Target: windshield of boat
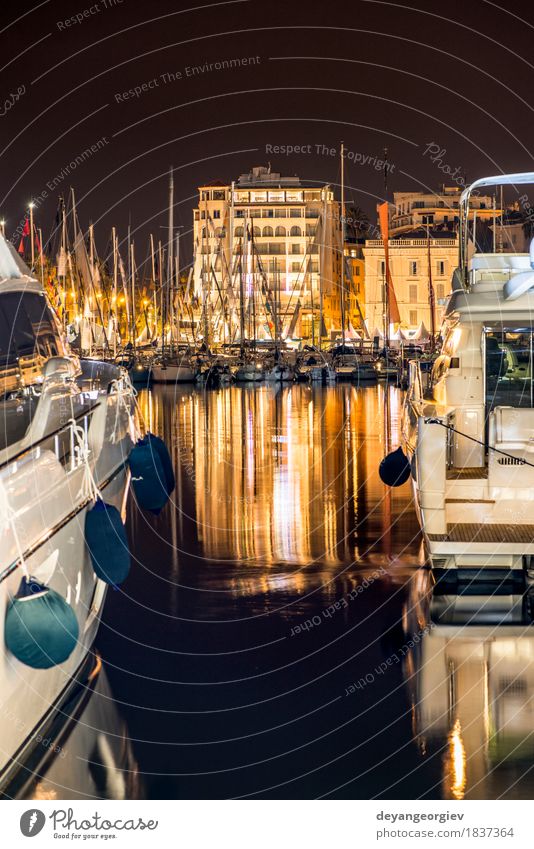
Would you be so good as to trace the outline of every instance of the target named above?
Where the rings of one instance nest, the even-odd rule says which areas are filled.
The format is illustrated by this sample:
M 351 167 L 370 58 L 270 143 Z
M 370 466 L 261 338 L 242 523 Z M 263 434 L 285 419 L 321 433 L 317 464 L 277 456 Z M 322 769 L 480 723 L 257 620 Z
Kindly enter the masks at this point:
M 533 360 L 534 332 L 531 327 L 509 326 L 501 325 L 485 328 L 486 410 L 488 414 L 495 406 L 534 407 Z
M 22 439 L 31 421 L 38 399 L 38 386 L 42 379 L 42 367 L 47 359 L 60 353 L 57 331 L 44 295 L 27 292 L 5 292 L 0 295 L 0 395 L 2 402 L 0 408 L 0 450 Z

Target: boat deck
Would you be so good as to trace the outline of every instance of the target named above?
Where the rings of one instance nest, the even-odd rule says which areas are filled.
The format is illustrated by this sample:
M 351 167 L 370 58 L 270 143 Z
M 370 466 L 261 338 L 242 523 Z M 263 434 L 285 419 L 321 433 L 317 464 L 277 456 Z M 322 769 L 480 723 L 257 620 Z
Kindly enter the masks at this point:
M 447 534 L 428 534 L 429 541 L 439 541 L 469 543 L 517 543 L 532 544 L 534 540 L 534 525 L 530 524 L 513 525 L 509 524 L 477 524 L 458 523 L 447 525 Z
M 462 467 L 460 468 L 452 467 L 446 470 L 446 480 L 468 480 L 487 479 L 488 475 L 488 467 Z

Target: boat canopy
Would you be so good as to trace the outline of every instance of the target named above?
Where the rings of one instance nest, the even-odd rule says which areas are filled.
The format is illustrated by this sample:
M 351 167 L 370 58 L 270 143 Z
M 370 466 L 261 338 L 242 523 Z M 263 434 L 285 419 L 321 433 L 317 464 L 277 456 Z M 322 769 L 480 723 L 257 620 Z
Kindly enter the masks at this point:
M 503 174 L 481 178 L 475 181 L 466 188 L 461 195 L 459 207 L 460 213 L 460 236 L 459 240 L 460 254 L 460 261 L 459 263 L 465 286 L 468 284 L 468 272 L 467 268 L 468 254 L 468 242 L 469 234 L 468 230 L 469 204 L 470 198 L 473 192 L 481 188 L 485 188 L 495 186 L 513 186 L 529 184 L 534 184 L 534 172 L 520 172 L 511 174 Z
M 0 288 L 2 291 L 25 290 L 29 289 L 33 291 L 43 292 L 42 286 L 33 276 L 30 270 L 15 250 L 2 234 L 0 234 Z
M 413 341 L 426 342 L 430 341 L 430 334 L 425 325 L 423 321 L 421 321 L 413 337 Z

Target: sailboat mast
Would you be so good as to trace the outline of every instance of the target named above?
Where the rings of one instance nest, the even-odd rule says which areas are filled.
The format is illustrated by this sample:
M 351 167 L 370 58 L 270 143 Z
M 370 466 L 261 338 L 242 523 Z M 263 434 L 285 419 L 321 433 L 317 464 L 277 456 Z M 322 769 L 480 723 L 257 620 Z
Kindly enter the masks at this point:
M 175 288 L 172 293 L 173 313 L 174 311 L 175 296 L 179 307 L 180 303 L 179 297 L 180 293 L 180 227 L 176 227 L 175 244 Z M 180 314 L 175 316 L 177 340 L 178 344 L 180 341 Z
M 173 169 L 171 165 L 169 176 L 169 197 L 168 220 L 168 253 L 167 276 L 166 311 L 169 319 L 171 338 L 170 340 L 171 352 L 174 348 L 174 338 L 172 308 L 172 294 L 174 274 L 174 261 L 173 257 L 174 237 L 174 186 Z
M 118 262 L 116 229 L 113 226 L 112 231 L 113 263 L 113 290 L 112 303 L 114 307 L 113 313 L 114 317 L 113 325 L 114 355 L 116 358 L 117 350 L 118 323 L 117 318 L 118 312 L 117 299 L 118 277 Z
M 318 346 L 320 352 L 322 349 L 322 341 L 324 318 L 324 277 L 326 253 L 326 227 L 327 205 L 327 187 L 325 186 L 323 190 L 323 209 L 321 225 L 320 265 L 319 284 L 319 310 L 320 314 Z
M 158 240 L 158 258 L 159 280 L 160 306 L 161 345 L 162 351 L 163 358 L 165 354 L 165 334 L 164 311 L 164 283 L 163 260 L 163 250 L 161 240 Z
M 44 289 L 45 283 L 44 264 L 43 243 L 42 232 L 41 228 L 38 229 L 39 239 L 39 253 L 40 257 L 41 277 L 41 281 Z
M 245 342 L 245 320 L 244 305 L 245 301 L 244 282 L 244 246 L 246 238 L 246 221 L 245 223 L 244 233 L 240 248 L 239 286 L 240 308 L 240 343 L 241 355 L 244 356 Z
M 157 337 L 157 290 L 156 279 L 155 256 L 155 251 L 153 234 L 151 232 L 150 237 L 150 244 L 151 266 L 151 278 L 153 289 L 154 318 L 154 324 L 153 328 L 155 332 L 155 336 Z
M 71 211 L 73 223 L 73 236 L 75 242 L 78 233 L 77 228 L 77 224 L 76 205 L 74 189 L 75 188 L 71 187 L 71 207 L 72 205 Z
M 345 345 L 345 259 L 344 255 L 345 237 L 345 214 L 344 169 L 344 142 L 341 142 L 340 154 L 341 158 L 341 247 L 341 317 L 342 339 L 343 350 Z
M 135 282 L 136 266 L 135 268 L 134 241 L 131 241 L 130 248 L 130 261 L 131 283 L 131 299 L 132 303 L 131 312 L 132 319 L 131 320 L 132 327 L 131 334 L 131 338 L 134 354 L 136 350 L 136 330 L 137 316 L 136 318 Z

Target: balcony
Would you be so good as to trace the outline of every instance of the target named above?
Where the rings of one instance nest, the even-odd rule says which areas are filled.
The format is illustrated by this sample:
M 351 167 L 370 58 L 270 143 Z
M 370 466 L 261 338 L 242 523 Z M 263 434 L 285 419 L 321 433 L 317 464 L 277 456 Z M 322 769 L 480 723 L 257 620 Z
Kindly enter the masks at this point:
M 389 250 L 400 248 L 428 247 L 428 239 L 389 239 Z M 448 247 L 458 247 L 458 239 L 430 239 L 430 246 L 439 248 Z M 366 240 L 365 248 L 383 248 L 383 239 Z

